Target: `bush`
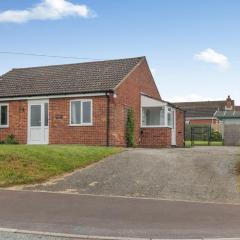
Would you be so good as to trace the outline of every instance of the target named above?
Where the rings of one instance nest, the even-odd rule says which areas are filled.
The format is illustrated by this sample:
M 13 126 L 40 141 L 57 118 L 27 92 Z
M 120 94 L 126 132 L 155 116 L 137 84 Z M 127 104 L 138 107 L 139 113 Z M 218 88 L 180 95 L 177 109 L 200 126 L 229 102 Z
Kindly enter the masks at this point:
M 8 144 L 18 144 L 18 142 L 16 140 L 14 135 L 12 134 L 11 134 L 7 136 L 5 143 Z
M 127 114 L 126 132 L 126 141 L 127 147 L 133 147 L 135 145 L 134 140 L 134 114 L 132 109 L 128 109 Z
M 236 164 L 235 169 L 235 171 L 236 175 L 240 175 L 240 162 L 239 160 Z
M 217 141 L 222 141 L 222 136 L 220 132 L 216 131 L 213 129 L 212 128 L 211 133 L 210 141 L 214 141 L 219 142 Z

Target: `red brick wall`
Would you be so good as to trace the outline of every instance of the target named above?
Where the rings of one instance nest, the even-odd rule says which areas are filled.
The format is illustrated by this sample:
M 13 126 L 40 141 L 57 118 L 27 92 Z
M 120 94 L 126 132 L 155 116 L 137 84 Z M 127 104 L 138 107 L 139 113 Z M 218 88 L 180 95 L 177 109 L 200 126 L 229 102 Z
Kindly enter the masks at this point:
M 185 131 L 184 127 L 185 121 L 184 116 L 184 112 L 179 110 L 176 110 L 176 146 L 179 147 L 183 147 L 184 145 L 184 129 Z
M 6 139 L 6 138 L 9 134 L 13 134 L 18 142 L 22 144 L 26 144 L 27 142 L 27 130 L 28 122 L 27 124 L 28 106 L 27 101 L 10 101 L 8 102 L 9 106 L 9 128 L 0 128 L 0 139 L 1 141 Z
M 208 119 L 191 119 L 190 121 L 189 119 L 189 124 L 197 124 L 202 125 L 207 124 L 205 125 L 209 125 L 213 124 L 211 123 L 216 124 L 217 121 L 216 120 Z
M 165 147 L 171 147 L 171 128 L 167 128 L 167 127 L 165 128 L 141 128 L 141 139 L 140 146 L 143 147 L 158 147 L 156 148 Z
M 117 98 L 112 98 L 111 103 L 111 118 L 110 125 L 111 129 L 110 142 L 111 145 L 125 145 L 125 128 L 127 109 L 131 107 L 134 111 L 135 121 L 135 143 L 139 145 L 140 121 L 140 104 L 141 92 L 149 95 L 160 100 L 160 96 L 146 61 L 145 59 L 137 66 L 133 72 L 129 74 L 125 80 L 120 84 L 116 90 Z
M 70 110 L 70 100 L 72 100 L 68 98 L 56 99 L 49 99 L 49 117 L 50 115 L 49 124 L 49 144 L 75 144 L 98 145 L 106 145 L 106 120 L 107 102 L 107 98 L 104 96 L 100 96 L 98 97 L 87 97 L 87 99 L 92 99 L 93 107 L 93 126 L 69 126 Z

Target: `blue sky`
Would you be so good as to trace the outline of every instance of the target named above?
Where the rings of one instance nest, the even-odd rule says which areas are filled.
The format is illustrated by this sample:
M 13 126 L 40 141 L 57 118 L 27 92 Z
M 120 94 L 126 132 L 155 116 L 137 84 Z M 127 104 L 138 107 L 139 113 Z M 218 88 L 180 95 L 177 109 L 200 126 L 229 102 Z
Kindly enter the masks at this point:
M 87 1 L 77 0 L 0 0 L 0 51 L 7 51 L 82 57 L 98 59 L 109 59 L 140 56 L 146 56 L 160 91 L 161 96 L 168 101 L 181 100 L 188 100 L 225 99 L 228 93 L 240 104 L 240 46 L 240 17 L 239 13 L 240 1 L 236 0 L 153 0 L 123 0 L 119 1 L 101 0 L 91 0 Z M 77 62 L 81 60 L 54 58 L 48 58 L 0 54 L 0 75 L 14 67 L 23 67 Z

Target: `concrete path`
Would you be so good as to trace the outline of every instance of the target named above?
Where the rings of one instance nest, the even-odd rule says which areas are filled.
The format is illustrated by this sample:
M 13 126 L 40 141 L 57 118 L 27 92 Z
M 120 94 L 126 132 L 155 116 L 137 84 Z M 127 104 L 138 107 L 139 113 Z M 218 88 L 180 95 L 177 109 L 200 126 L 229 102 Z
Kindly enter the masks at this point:
M 208 202 L 240 203 L 240 194 L 238 190 L 237 178 L 234 172 L 236 162 L 240 160 L 240 148 L 236 147 L 196 147 L 187 149 L 138 149 L 127 151 L 117 155 L 110 157 L 103 161 L 62 178 L 57 179 L 44 184 L 23 187 L 26 190 L 35 190 L 61 192 L 71 192 L 75 193 L 114 196 L 146 197 L 162 199 L 181 200 Z
M 0 190 L 0 228 L 9 228 L 26 230 L 31 231 L 39 231 L 59 233 L 98 236 L 127 237 L 158 238 L 191 238 L 224 237 L 240 237 L 240 205 L 216 204 L 210 204 L 179 202 L 133 198 L 132 199 L 113 197 L 85 196 L 70 194 L 48 193 Z

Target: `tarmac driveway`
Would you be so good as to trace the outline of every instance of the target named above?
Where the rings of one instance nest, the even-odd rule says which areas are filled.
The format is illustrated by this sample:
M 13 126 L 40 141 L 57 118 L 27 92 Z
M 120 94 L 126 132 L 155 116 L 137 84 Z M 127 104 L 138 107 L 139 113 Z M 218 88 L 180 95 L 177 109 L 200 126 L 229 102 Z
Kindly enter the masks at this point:
M 84 169 L 79 170 L 71 174 L 44 184 L 40 184 L 32 186 L 26 186 L 22 189 L 29 190 L 39 190 L 46 191 L 67 192 L 85 194 L 138 197 L 155 198 L 175 200 L 182 200 L 210 202 L 240 203 L 240 194 L 238 190 L 237 178 L 234 173 L 234 169 L 236 161 L 240 160 L 240 148 L 236 147 L 193 147 L 195 148 L 177 149 L 139 149 L 129 150 L 108 158 L 98 163 Z

